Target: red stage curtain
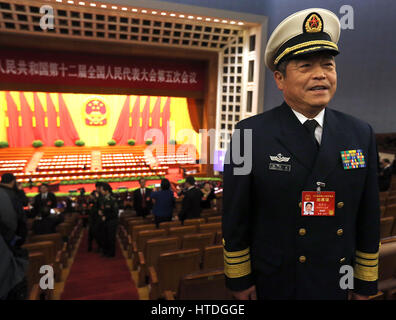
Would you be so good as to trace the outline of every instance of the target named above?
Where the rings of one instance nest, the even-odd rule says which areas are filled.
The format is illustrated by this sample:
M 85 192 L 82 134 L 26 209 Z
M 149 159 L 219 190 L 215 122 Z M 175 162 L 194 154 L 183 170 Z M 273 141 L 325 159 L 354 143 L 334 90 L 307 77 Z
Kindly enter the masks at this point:
M 29 105 L 23 92 L 19 92 L 21 106 L 22 126 L 20 134 L 21 136 L 20 146 L 22 146 L 27 147 L 32 145 L 32 142 L 35 137 L 35 132 L 34 130 L 32 120 L 33 122 L 33 113 L 31 110 Z
M 198 133 L 200 131 L 198 130 L 202 128 L 202 122 L 199 116 L 196 100 L 192 98 L 187 98 L 188 109 L 191 123 L 194 130 Z
M 162 119 L 162 124 L 161 128 L 163 133 L 164 133 L 164 144 L 168 144 L 169 142 L 168 132 L 167 131 L 168 123 L 170 119 L 170 106 L 171 98 L 169 97 L 167 97 L 166 103 L 165 103 L 161 117 Z
M 56 112 L 55 107 L 49 93 L 46 93 L 47 109 L 48 126 L 46 128 L 46 133 L 47 141 L 46 145 L 49 146 L 54 146 L 54 142 L 60 138 L 58 134 L 57 125 L 57 116 Z
M 7 128 L 8 142 L 11 147 L 27 147 L 31 146 L 34 140 L 41 140 L 45 146 L 53 146 L 55 141 L 59 139 L 63 140 L 65 145 L 69 146 L 73 146 L 79 137 L 71 118 L 62 96 L 58 93 L 59 105 L 59 112 L 57 112 L 49 93 L 46 94 L 47 106 L 47 112 L 45 112 L 36 93 L 34 93 L 34 113 L 31 109 L 23 92 L 19 92 L 20 102 L 20 109 L 16 104 L 10 93 L 6 91 L 7 115 L 9 119 L 9 127 Z M 47 116 L 47 121 L 44 120 Z
M 129 108 L 130 104 L 130 96 L 127 96 L 126 100 L 122 109 L 119 119 L 117 123 L 116 129 L 113 135 L 113 139 L 117 142 L 118 145 L 127 144 L 128 140 L 132 138 L 132 129 L 129 124 L 130 118 L 130 112 Z
M 21 140 L 22 136 L 19 133 L 21 129 L 19 126 L 18 118 L 19 118 L 17 107 L 10 93 L 11 92 L 6 91 L 5 93 L 7 106 L 7 114 L 9 121 L 9 125 L 7 129 L 8 142 L 10 147 L 17 147 L 21 146 L 22 142 Z
M 48 138 L 46 134 L 45 121 L 44 119 L 45 115 L 43 108 L 36 92 L 33 93 L 34 101 L 34 112 L 36 120 L 36 126 L 34 129 L 34 139 L 36 140 L 40 140 L 42 141 L 44 145 L 49 145 L 49 143 Z
M 66 106 L 63 98 L 61 93 L 60 95 L 58 92 L 59 110 L 60 126 L 58 127 L 59 135 L 64 142 L 65 145 L 70 146 L 74 146 L 76 140 L 79 140 L 79 136 L 74 126 L 72 119 Z
M 138 133 L 140 130 L 140 96 L 137 96 L 132 112 L 131 117 L 132 117 L 131 126 L 132 126 L 131 129 L 132 129 L 130 138 L 134 139 L 137 145 L 138 141 Z
M 137 143 L 139 144 L 143 144 L 145 143 L 144 136 L 147 131 L 149 128 L 150 107 L 150 96 L 148 96 L 141 116 L 142 121 L 142 125 L 139 130 L 138 135 Z

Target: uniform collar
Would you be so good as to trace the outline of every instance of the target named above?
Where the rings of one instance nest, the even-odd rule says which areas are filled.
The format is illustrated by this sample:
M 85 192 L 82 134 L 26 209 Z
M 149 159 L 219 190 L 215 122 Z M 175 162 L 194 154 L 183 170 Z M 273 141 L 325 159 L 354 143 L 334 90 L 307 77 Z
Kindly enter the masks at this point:
M 316 120 L 318 122 L 319 126 L 323 128 L 324 119 L 325 109 L 325 107 L 317 116 L 312 119 Z M 302 124 L 304 124 L 306 120 L 313 120 L 308 118 L 307 117 L 290 107 L 293 112 L 301 123 Z

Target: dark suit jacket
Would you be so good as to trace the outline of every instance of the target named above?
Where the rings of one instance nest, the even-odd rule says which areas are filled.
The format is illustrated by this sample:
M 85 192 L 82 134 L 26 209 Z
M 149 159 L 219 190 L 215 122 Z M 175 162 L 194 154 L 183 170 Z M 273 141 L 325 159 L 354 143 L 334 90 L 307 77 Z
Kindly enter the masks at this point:
M 33 205 L 34 211 L 36 215 L 40 213 L 41 208 L 46 207 L 46 206 L 50 208 L 56 208 L 57 204 L 57 200 L 55 194 L 51 192 L 49 192 L 47 193 L 47 197 L 44 201 L 42 198 L 42 197 L 41 193 L 35 196 Z
M 56 233 L 56 229 L 57 225 L 58 225 L 64 221 L 64 219 L 62 215 L 54 216 L 50 215 L 48 217 L 36 220 L 33 223 L 33 231 L 35 235 L 40 235 L 47 234 Z
M 379 190 L 382 191 L 387 191 L 389 188 L 391 183 L 392 175 L 392 166 L 390 166 L 385 169 L 381 170 L 381 171 L 378 178 L 379 180 Z
M 201 208 L 201 199 L 203 195 L 201 191 L 197 188 L 195 187 L 188 190 L 183 193 L 184 196 L 182 202 L 182 206 L 181 211 L 179 215 L 179 218 L 182 222 L 186 219 L 196 218 L 200 218 Z
M 233 161 L 224 166 L 223 232 L 225 251 L 225 269 L 227 286 L 234 291 L 243 290 L 256 283 L 258 298 L 281 299 L 347 299 L 347 290 L 341 290 L 339 285 L 341 265 L 354 265 L 354 288 L 357 293 L 371 295 L 377 293 L 377 271 L 380 215 L 377 176 L 377 152 L 375 138 L 371 127 L 358 119 L 326 107 L 321 145 L 317 157 L 313 158 L 315 151 L 307 132 L 289 107 L 285 103 L 279 107 L 239 122 L 235 129 L 251 129 L 252 137 L 251 170 L 241 176 L 233 170 L 244 166 Z M 335 191 L 335 216 L 307 217 L 301 215 L 301 203 L 302 191 L 315 191 L 317 181 L 325 183 L 324 191 Z M 344 170 L 340 151 L 362 149 L 366 164 L 365 168 Z M 270 157 L 280 154 L 289 159 L 283 162 L 273 161 Z M 245 131 L 241 139 L 243 151 L 244 139 L 249 133 Z M 235 132 L 232 141 L 239 140 Z M 279 167 L 280 163 L 291 167 Z M 232 145 L 227 156 L 232 152 Z
M 136 189 L 133 193 L 133 205 L 136 212 L 138 216 L 144 216 L 150 213 L 150 211 L 152 207 L 152 201 L 150 197 L 151 193 L 152 190 L 148 188 L 145 188 L 145 195 L 146 201 L 145 199 L 146 208 L 142 207 L 142 197 L 140 188 Z M 148 202 L 147 198 L 149 198 Z

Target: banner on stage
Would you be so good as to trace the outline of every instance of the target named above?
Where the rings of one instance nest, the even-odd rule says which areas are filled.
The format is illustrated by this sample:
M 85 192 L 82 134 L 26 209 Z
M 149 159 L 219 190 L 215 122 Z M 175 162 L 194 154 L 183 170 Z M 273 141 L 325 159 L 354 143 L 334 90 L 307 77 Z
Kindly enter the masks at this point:
M 128 88 L 149 89 L 204 91 L 205 70 L 203 63 L 198 61 L 166 59 L 124 56 L 98 55 L 67 52 L 30 50 L 4 49 L 0 51 L 0 82 L 52 84 L 82 86 L 123 87 Z

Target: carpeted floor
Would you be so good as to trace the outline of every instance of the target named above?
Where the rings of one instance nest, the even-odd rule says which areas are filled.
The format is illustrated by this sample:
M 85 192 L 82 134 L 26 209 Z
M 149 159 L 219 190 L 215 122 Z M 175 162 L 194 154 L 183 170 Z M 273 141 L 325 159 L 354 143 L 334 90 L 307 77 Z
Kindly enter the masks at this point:
M 137 300 L 139 298 L 136 286 L 131 277 L 131 274 L 126 264 L 126 261 L 121 252 L 118 241 L 117 240 L 116 256 L 113 258 L 102 257 L 97 253 L 87 251 L 87 230 L 84 230 L 84 234 L 80 246 L 76 255 L 68 277 L 66 281 L 64 290 L 61 299 L 64 300 Z

